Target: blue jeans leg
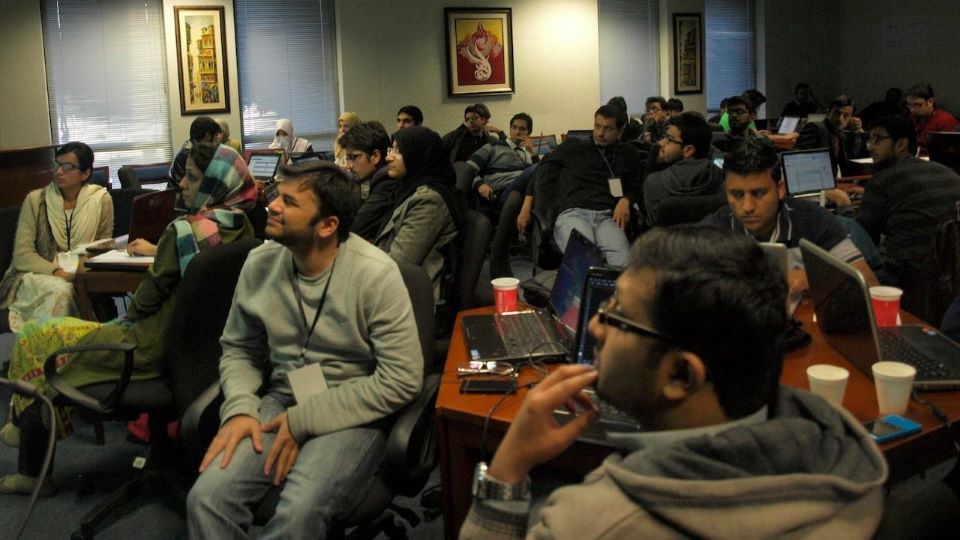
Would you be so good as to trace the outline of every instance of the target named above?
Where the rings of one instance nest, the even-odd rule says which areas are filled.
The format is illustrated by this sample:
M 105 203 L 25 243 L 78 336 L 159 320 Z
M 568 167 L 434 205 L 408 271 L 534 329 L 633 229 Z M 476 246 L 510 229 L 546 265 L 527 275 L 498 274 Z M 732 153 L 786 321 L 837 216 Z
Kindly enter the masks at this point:
M 363 495 L 382 461 L 386 435 L 378 426 L 361 426 L 312 438 L 302 445 L 296 463 L 285 481 L 275 514 L 262 531 L 260 538 L 323 538 L 332 519 L 353 509 Z M 238 447 L 227 469 L 219 469 L 219 456 L 196 482 L 188 498 L 188 527 L 191 538 L 246 538 L 252 523 L 252 514 L 248 506 L 260 500 L 272 485 L 272 477 L 263 476 L 263 463 L 276 436 L 264 433 L 264 451 L 261 455 L 254 452 L 249 441 L 243 441 Z M 265 422 L 285 410 L 291 404 L 285 396 L 268 395 L 264 398 L 260 413 L 260 421 Z
M 620 269 L 626 268 L 629 249 L 629 243 L 625 233 L 612 218 L 612 211 L 604 211 L 596 214 L 594 223 L 596 242 L 607 265 Z

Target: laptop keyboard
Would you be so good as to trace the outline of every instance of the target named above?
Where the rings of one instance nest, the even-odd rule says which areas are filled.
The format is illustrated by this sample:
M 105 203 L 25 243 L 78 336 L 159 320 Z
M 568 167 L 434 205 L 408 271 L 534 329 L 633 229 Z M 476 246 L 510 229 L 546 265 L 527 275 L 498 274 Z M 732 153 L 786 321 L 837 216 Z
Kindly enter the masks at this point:
M 924 379 L 929 379 L 949 376 L 951 371 L 947 366 L 929 357 L 916 347 L 895 333 L 879 331 L 881 349 L 883 353 L 884 359 L 895 360 L 914 366 L 917 371 L 917 378 Z
M 544 327 L 544 323 L 536 313 L 529 312 L 506 315 L 498 315 L 497 320 L 502 330 L 501 334 L 508 354 L 520 358 L 526 355 L 537 353 L 550 353 L 563 354 L 567 352 L 563 345 L 557 342 L 556 338 Z

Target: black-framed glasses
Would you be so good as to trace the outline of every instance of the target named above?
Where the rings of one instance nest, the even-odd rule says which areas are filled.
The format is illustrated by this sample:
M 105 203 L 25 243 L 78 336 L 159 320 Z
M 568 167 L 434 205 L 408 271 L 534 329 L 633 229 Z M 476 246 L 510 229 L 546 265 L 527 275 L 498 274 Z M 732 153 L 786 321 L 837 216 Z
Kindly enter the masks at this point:
M 749 111 L 745 109 L 737 108 L 735 109 L 727 109 L 728 114 L 733 115 L 737 115 L 737 116 L 749 114 Z
M 884 140 L 891 139 L 893 138 L 890 136 L 875 134 L 870 134 L 867 140 L 867 144 L 876 145 Z
M 673 339 L 651 328 L 636 322 L 632 321 L 613 311 L 618 302 L 616 293 L 598 308 L 597 312 L 598 320 L 601 324 L 612 326 L 621 330 L 645 337 L 673 343 Z
M 683 141 L 676 139 L 672 138 L 669 134 L 664 134 L 661 138 L 661 140 L 665 140 L 669 143 L 673 143 L 682 146 L 684 145 Z
M 51 162 L 51 170 L 55 171 L 62 167 L 64 171 L 68 173 L 80 169 L 80 165 L 68 162 L 60 162 L 55 160 Z

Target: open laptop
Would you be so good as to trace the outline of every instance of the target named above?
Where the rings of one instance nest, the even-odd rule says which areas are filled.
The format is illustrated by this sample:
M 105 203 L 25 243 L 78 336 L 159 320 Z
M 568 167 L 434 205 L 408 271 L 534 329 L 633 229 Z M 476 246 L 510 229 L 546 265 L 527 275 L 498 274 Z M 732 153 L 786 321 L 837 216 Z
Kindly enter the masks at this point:
M 801 117 L 785 116 L 781 118 L 779 127 L 777 133 L 783 135 L 789 134 L 797 131 L 800 126 Z
M 274 178 L 283 154 L 271 153 L 252 153 L 248 163 L 248 168 L 255 179 L 266 182 L 271 182 Z
M 781 153 L 782 168 L 788 194 L 794 197 L 799 197 L 819 195 L 821 191 L 836 188 L 836 180 L 833 168 L 831 163 L 829 150 L 825 148 L 811 150 L 787 151 Z
M 530 137 L 530 142 L 536 149 L 537 154 L 542 157 L 546 155 L 556 148 L 557 144 L 557 140 L 556 135 L 542 135 L 538 136 Z
M 937 390 L 960 389 L 960 346 L 933 328 L 926 325 L 905 325 L 894 327 L 877 328 L 866 282 L 859 271 L 836 258 L 806 239 L 801 239 L 800 246 L 818 324 L 827 342 L 865 374 L 872 377 L 871 364 L 883 360 L 897 361 L 913 365 L 917 371 L 914 387 L 919 390 Z
M 530 360 L 566 360 L 573 343 L 580 314 L 580 296 L 588 269 L 602 264 L 600 255 L 595 245 L 578 231 L 574 229 L 567 244 L 560 267 L 545 310 L 536 310 L 464 317 L 462 322 L 469 360 L 520 362 Z
M 103 253 L 116 249 L 125 249 L 129 240 L 143 239 L 156 244 L 165 229 L 176 216 L 175 207 L 179 190 L 172 189 L 142 194 L 134 197 L 131 203 L 130 218 L 128 234 L 88 246 L 85 250 L 91 253 Z

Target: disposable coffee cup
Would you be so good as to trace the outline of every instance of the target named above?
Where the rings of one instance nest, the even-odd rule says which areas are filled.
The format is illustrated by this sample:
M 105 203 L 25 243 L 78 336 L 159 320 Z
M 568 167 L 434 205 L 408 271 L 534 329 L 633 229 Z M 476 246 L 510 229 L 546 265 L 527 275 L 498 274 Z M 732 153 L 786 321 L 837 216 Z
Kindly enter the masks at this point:
M 806 371 L 811 392 L 823 398 L 830 403 L 838 407 L 842 406 L 843 398 L 849 377 L 849 371 L 841 367 L 825 364 L 819 364 L 808 367 Z
M 63 271 L 71 274 L 76 273 L 79 263 L 79 255 L 75 253 L 65 252 L 57 253 L 57 264 Z
M 906 412 L 913 386 L 916 371 L 914 367 L 900 362 L 884 361 L 872 364 L 872 371 L 875 384 L 880 415 L 902 415 Z
M 900 288 L 885 286 L 874 286 L 869 288 L 869 291 L 874 312 L 876 323 L 878 327 L 889 327 L 896 326 L 900 308 L 900 300 L 903 292 Z
M 518 293 L 519 279 L 510 277 L 492 279 L 491 283 L 493 287 L 496 309 L 498 313 L 516 311 L 518 303 Z

